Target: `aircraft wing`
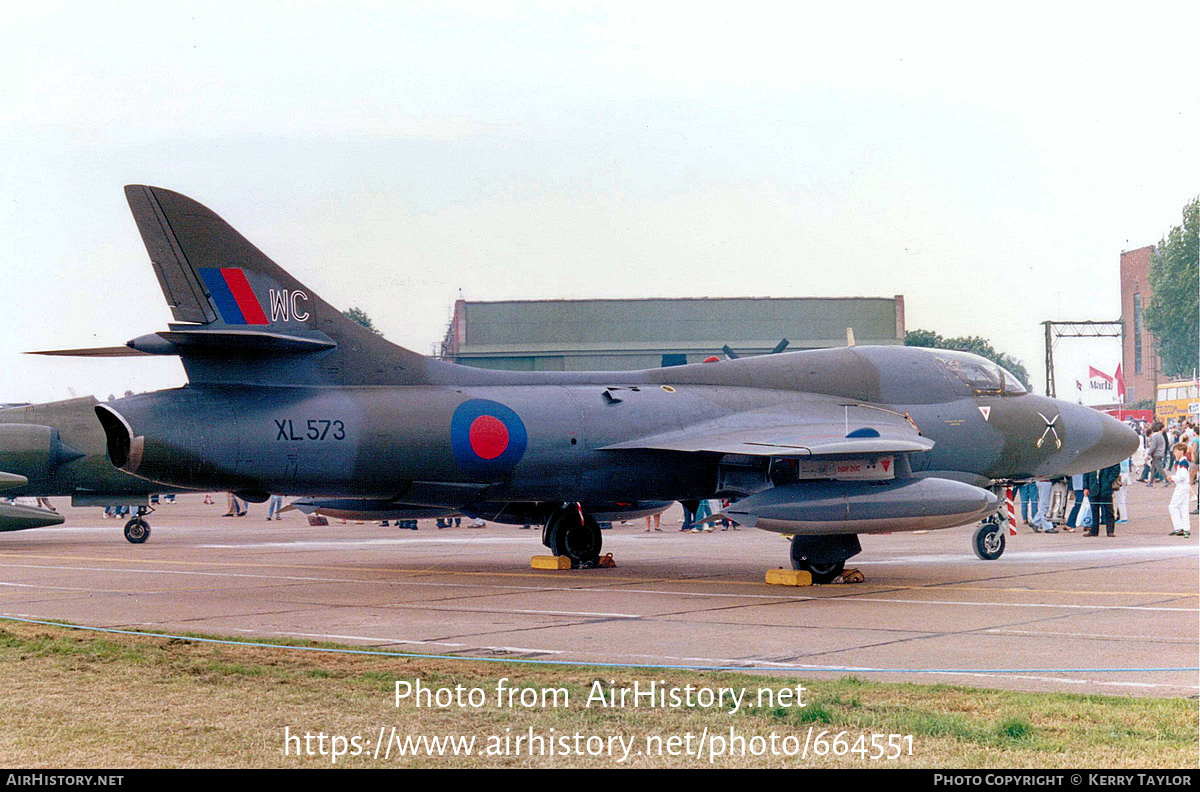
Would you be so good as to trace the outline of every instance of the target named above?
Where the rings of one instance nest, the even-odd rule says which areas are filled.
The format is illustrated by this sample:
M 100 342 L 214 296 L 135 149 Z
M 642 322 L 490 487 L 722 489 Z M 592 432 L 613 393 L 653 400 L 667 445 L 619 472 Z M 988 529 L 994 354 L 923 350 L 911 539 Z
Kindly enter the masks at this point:
M 850 454 L 880 454 L 929 451 L 935 442 L 921 435 L 916 427 L 905 415 L 869 405 L 825 403 L 806 407 L 802 414 L 774 407 L 745 411 L 690 425 L 681 429 L 606 446 L 601 450 L 663 450 L 687 452 L 708 452 L 757 456 L 782 456 L 805 457 Z

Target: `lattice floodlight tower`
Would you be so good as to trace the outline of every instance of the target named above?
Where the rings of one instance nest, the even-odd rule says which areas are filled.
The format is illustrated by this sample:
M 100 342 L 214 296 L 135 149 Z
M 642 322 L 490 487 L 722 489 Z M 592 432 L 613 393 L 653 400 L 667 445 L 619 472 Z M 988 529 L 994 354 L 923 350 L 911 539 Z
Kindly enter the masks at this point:
M 1103 338 L 1114 337 L 1119 339 L 1123 338 L 1124 328 L 1123 322 L 1119 319 L 1112 321 L 1043 321 L 1045 336 L 1045 353 L 1046 395 L 1056 399 L 1053 353 L 1054 343 L 1061 338 Z

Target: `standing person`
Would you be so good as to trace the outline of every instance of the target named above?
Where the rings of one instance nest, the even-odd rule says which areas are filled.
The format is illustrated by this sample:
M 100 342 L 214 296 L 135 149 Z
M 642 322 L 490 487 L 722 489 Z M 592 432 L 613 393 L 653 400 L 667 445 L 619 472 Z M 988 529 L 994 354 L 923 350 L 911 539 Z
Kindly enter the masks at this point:
M 1113 488 L 1113 505 L 1115 520 L 1117 524 L 1128 523 L 1127 491 L 1131 481 L 1131 460 L 1127 458 L 1120 461 L 1120 475 Z
M 1031 525 L 1031 518 L 1035 517 L 1038 511 L 1039 505 L 1039 499 L 1037 486 L 1037 482 L 1028 482 L 1019 488 L 1019 492 L 1021 500 L 1021 513 L 1024 524 Z
M 268 514 L 266 518 L 267 521 L 276 520 L 280 519 L 278 513 L 282 506 L 282 496 L 276 495 L 272 495 L 269 500 L 268 507 Z
M 1151 467 L 1150 444 L 1152 434 L 1151 429 L 1153 423 L 1143 428 L 1140 446 L 1142 461 L 1142 469 L 1138 481 L 1145 484 L 1151 483 Z
M 694 513 L 685 502 L 680 501 L 683 511 L 682 526 L 679 531 L 689 532 L 693 530 Z
M 1113 484 L 1120 477 L 1120 466 L 1117 464 L 1098 471 L 1087 474 L 1085 478 L 1085 494 L 1091 502 L 1092 525 L 1085 535 L 1093 537 L 1098 536 L 1100 524 L 1103 519 L 1108 537 L 1115 536 L 1113 505 Z
M 653 530 L 657 532 L 661 532 L 661 512 L 645 516 L 645 521 L 646 525 L 645 532 L 650 532 L 653 526 Z
M 1188 514 L 1188 504 L 1190 499 L 1191 483 L 1191 466 L 1187 459 L 1187 444 L 1179 443 L 1171 449 L 1177 464 L 1173 474 L 1175 488 L 1169 506 L 1169 511 L 1174 527 L 1170 535 L 1177 536 L 1190 537 L 1190 518 Z
M 722 518 L 722 530 L 725 531 L 731 528 L 736 531 L 740 529 L 737 523 L 732 521 L 727 517 Z M 731 503 L 731 499 L 720 499 L 718 503 L 722 510 L 726 509 Z
M 1163 468 L 1163 460 L 1168 449 L 1165 428 L 1161 423 L 1156 422 L 1150 426 L 1150 436 L 1147 441 L 1146 456 L 1149 474 L 1147 485 L 1153 487 L 1156 477 L 1161 479 L 1166 483 L 1169 479 Z
M 1200 471 L 1198 467 L 1200 464 L 1200 429 L 1195 424 L 1191 424 L 1192 435 L 1191 435 L 1189 460 L 1191 468 L 1192 483 L 1194 488 L 1196 483 L 1197 475 Z M 1197 488 L 1197 496 L 1194 504 L 1195 508 L 1191 512 L 1191 514 L 1200 514 L 1200 488 Z
M 1146 438 L 1144 428 L 1139 424 L 1136 429 L 1138 440 L 1138 447 L 1131 457 L 1132 468 L 1139 471 L 1137 481 L 1144 483 L 1148 472 L 1146 449 Z
M 1066 521 L 1065 530 L 1069 532 L 1073 532 L 1077 526 L 1080 512 L 1085 496 L 1085 476 L 1081 474 L 1071 475 L 1070 482 L 1074 497 L 1074 504 Z
M 232 492 L 227 492 L 227 512 L 221 516 L 228 517 L 237 516 L 239 517 L 247 515 L 246 505 Z
M 1060 524 L 1064 521 L 1068 497 L 1068 480 L 1064 478 L 1058 478 L 1051 481 L 1051 485 L 1047 518 L 1051 523 Z
M 1035 532 L 1050 533 L 1058 533 L 1049 517 L 1051 506 L 1051 493 L 1052 485 L 1049 480 L 1040 480 L 1035 483 L 1038 491 L 1038 508 L 1030 523 Z

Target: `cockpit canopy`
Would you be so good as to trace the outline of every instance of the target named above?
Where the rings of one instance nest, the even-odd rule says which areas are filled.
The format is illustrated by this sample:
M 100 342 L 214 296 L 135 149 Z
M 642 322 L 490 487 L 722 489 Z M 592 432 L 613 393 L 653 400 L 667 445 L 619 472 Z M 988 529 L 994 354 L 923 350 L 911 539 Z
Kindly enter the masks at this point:
M 969 353 L 939 349 L 934 353 L 938 362 L 948 374 L 967 386 L 974 395 L 1014 396 L 1026 394 L 1027 390 L 1013 374 L 1002 367 L 982 357 Z
M 865 346 L 857 347 L 807 351 L 790 359 L 791 368 L 778 368 L 779 373 L 787 376 L 795 389 L 897 405 L 933 404 L 967 398 L 1013 397 L 1028 394 L 1027 390 L 1013 374 L 995 363 L 975 354 L 927 347 Z

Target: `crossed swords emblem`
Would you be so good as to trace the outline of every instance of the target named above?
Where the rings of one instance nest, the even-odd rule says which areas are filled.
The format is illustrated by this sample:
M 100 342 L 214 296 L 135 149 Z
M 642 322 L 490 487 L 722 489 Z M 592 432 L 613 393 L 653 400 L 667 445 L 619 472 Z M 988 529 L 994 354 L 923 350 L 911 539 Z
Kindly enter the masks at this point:
M 1053 435 L 1054 440 L 1057 448 L 1061 449 L 1062 443 L 1055 426 L 1060 416 L 1056 414 L 1053 419 L 1048 418 L 1040 412 L 1036 413 L 1045 421 L 1046 425 L 1042 435 L 1036 443 L 1036 448 L 1041 448 L 1046 440 L 1048 435 Z

